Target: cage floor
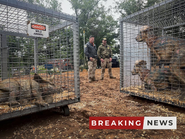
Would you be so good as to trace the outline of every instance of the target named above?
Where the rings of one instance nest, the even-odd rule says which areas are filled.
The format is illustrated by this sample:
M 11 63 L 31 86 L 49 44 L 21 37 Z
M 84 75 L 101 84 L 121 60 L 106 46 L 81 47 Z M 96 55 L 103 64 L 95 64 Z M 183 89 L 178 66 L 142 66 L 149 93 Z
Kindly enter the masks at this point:
M 15 107 L 17 106 L 11 107 L 7 105 L 0 105 L 0 115 L 4 114 L 2 113 L 7 113 L 19 110 L 19 111 L 22 110 L 34 107 L 36 105 L 33 105 L 36 100 L 34 99 L 35 100 L 31 100 L 27 105 L 19 106 Z M 60 93 L 56 93 L 52 95 L 53 99 L 53 103 L 61 102 L 66 100 L 75 99 L 76 97 L 74 92 L 73 92 L 64 91 Z
M 180 92 L 178 90 L 168 91 L 164 90 L 166 91 L 154 91 L 141 89 L 143 88 L 140 86 L 134 86 L 136 87 L 130 86 L 132 87 L 121 88 L 121 91 L 125 92 L 132 95 L 144 98 L 151 99 L 157 101 L 166 103 L 171 104 L 182 107 L 185 107 L 185 100 L 179 100 Z

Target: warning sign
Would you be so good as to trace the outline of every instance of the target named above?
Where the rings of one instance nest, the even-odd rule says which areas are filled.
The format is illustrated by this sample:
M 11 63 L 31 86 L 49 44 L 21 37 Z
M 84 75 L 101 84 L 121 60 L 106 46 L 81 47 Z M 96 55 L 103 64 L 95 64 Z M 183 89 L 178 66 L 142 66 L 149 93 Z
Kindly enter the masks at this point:
M 28 24 L 28 32 L 27 30 L 28 36 L 40 37 L 44 38 L 48 38 L 49 36 L 49 26 L 45 24 L 38 23 L 34 23 L 30 22 Z

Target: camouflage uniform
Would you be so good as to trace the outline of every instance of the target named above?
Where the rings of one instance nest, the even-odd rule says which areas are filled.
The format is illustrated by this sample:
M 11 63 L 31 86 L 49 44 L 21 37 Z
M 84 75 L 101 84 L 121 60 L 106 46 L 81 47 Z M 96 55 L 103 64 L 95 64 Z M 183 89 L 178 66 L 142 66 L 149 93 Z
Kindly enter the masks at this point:
M 88 74 L 89 82 L 96 81 L 95 76 L 95 72 L 97 65 L 97 51 L 95 43 L 94 46 L 89 42 L 88 42 L 85 47 L 85 54 L 88 58 Z M 93 59 L 91 62 L 90 57 L 94 58 Z
M 101 79 L 105 78 L 104 77 L 105 69 L 107 64 L 107 66 L 110 79 L 111 78 L 116 78 L 112 76 L 112 62 L 110 62 L 110 58 L 112 57 L 112 51 L 110 46 L 109 45 L 105 46 L 104 47 L 103 43 L 99 46 L 98 50 L 97 54 L 98 54 L 99 59 L 103 59 L 104 61 L 105 62 L 101 62 L 101 66 L 102 70 L 101 75 Z
M 93 57 L 93 61 L 88 61 L 88 74 L 89 82 L 97 80 L 95 78 L 95 72 L 97 65 L 97 59 L 94 59 Z

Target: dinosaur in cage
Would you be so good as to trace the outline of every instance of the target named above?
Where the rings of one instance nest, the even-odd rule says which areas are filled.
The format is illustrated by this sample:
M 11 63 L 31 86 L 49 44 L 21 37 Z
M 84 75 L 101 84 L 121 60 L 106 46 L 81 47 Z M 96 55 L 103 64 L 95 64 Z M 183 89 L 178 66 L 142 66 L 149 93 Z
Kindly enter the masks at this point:
M 140 30 L 139 34 L 137 35 L 136 40 L 138 42 L 144 42 L 146 43 L 148 48 L 156 55 L 157 59 L 158 60 L 154 63 L 154 67 L 156 67 L 156 65 L 169 65 L 169 67 L 171 74 L 173 74 L 175 78 L 177 78 L 181 86 L 185 85 L 185 44 L 185 40 L 180 38 L 167 36 L 158 36 L 156 32 L 156 29 L 150 26 L 143 26 Z
M 143 60 L 137 60 L 134 65 L 132 72 L 131 70 L 132 75 L 139 75 L 140 80 L 144 83 L 144 86 L 142 86 L 143 91 L 145 89 L 155 91 L 167 90 L 172 89 L 178 89 L 178 84 L 174 83 L 177 82 L 177 79 L 173 77 L 173 75 L 171 73 L 169 68 L 165 68 L 163 67 L 160 69 L 155 69 L 152 71 L 148 70 L 146 64 L 147 66 L 147 62 Z

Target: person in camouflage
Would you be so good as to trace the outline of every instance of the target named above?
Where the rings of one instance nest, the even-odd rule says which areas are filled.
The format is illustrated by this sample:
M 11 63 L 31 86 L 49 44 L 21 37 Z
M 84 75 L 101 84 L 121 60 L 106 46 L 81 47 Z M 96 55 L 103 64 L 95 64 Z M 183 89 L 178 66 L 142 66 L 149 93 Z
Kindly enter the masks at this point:
M 93 81 L 97 81 L 95 78 L 95 72 L 97 65 L 97 52 L 96 45 L 94 43 L 94 37 L 92 36 L 89 37 L 89 41 L 85 46 L 85 54 L 88 58 L 88 74 L 89 82 L 91 83 Z
M 99 47 L 98 50 L 97 55 L 98 53 L 98 56 L 101 61 L 101 66 L 102 70 L 101 75 L 101 80 L 105 79 L 104 78 L 104 75 L 106 66 L 107 66 L 109 70 L 108 69 L 109 74 L 109 77 L 113 79 L 115 79 L 115 77 L 113 77 L 112 72 L 112 51 L 110 46 L 108 45 L 107 44 L 107 39 L 105 38 L 103 38 L 102 43 Z

